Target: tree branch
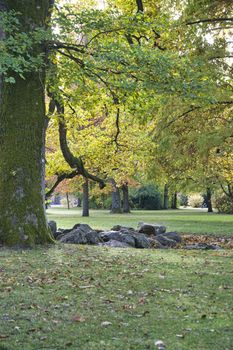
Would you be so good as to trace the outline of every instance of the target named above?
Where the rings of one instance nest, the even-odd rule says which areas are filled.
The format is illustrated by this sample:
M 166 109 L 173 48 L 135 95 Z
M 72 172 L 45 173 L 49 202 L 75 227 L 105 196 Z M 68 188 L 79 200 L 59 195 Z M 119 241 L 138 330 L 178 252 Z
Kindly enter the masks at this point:
M 98 182 L 101 189 L 105 187 L 105 184 L 103 180 L 96 176 L 91 174 L 85 169 L 82 158 L 81 157 L 77 157 L 73 155 L 68 145 L 67 138 L 67 130 L 65 121 L 64 116 L 64 106 L 61 101 L 55 100 L 57 110 L 59 117 L 59 135 L 60 147 L 64 158 L 71 168 L 75 169 L 77 170 L 79 174 L 96 182 Z
M 54 184 L 51 188 L 51 189 L 46 192 L 45 197 L 46 200 L 51 196 L 59 184 L 65 179 L 71 179 L 78 175 L 80 175 L 78 170 L 75 170 L 69 173 L 63 173 L 58 175 L 57 178 L 56 182 Z
M 222 22 L 233 21 L 233 18 L 229 18 L 226 17 L 222 18 L 218 18 L 202 19 L 194 21 L 187 22 L 184 24 L 189 25 L 204 23 L 209 23 Z
M 144 12 L 144 10 L 142 0 L 136 0 L 137 8 L 137 12 Z

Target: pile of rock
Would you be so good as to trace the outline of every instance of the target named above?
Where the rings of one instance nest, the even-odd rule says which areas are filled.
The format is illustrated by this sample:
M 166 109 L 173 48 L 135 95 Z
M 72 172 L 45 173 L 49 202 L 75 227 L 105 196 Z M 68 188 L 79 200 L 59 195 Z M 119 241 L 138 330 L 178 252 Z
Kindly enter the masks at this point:
M 181 237 L 175 232 L 166 232 L 166 227 L 158 224 L 151 224 L 140 222 L 136 231 L 134 228 L 117 225 L 110 230 L 106 231 L 98 230 L 93 230 L 88 224 L 77 224 L 71 229 L 57 229 L 57 225 L 54 221 L 50 221 L 49 225 L 55 239 L 64 243 L 97 245 L 104 246 L 126 248 L 124 247 L 145 248 L 163 248 L 174 247 L 181 242 Z

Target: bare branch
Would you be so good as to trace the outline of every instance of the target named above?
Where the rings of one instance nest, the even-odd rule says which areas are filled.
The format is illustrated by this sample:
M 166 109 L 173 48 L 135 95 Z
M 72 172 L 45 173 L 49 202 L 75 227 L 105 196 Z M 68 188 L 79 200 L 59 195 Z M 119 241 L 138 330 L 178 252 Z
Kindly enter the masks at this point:
M 69 173 L 63 173 L 58 175 L 57 178 L 56 182 L 54 184 L 51 188 L 51 189 L 46 192 L 45 197 L 46 200 L 51 196 L 57 187 L 63 180 L 67 179 L 71 179 L 80 174 L 78 170 L 75 170 Z
M 137 12 L 144 12 L 144 10 L 142 0 L 136 0 L 137 8 Z
M 194 21 L 190 21 L 185 23 L 186 25 L 190 25 L 203 23 L 207 23 L 224 22 L 233 21 L 233 18 L 229 18 L 226 17 L 222 18 L 218 18 L 202 19 Z

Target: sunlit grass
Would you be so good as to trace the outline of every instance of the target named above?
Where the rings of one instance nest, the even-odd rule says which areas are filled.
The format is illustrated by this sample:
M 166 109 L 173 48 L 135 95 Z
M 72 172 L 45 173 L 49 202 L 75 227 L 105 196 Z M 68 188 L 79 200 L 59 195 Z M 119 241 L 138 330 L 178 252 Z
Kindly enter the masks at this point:
M 49 220 L 53 220 L 57 221 L 59 227 L 69 228 L 78 222 L 87 223 L 93 228 L 106 229 L 110 229 L 114 224 L 119 224 L 136 228 L 138 222 L 143 221 L 153 223 L 160 223 L 166 225 L 169 231 L 177 231 L 183 233 L 213 234 L 218 235 L 233 235 L 233 215 L 226 215 L 214 213 L 207 213 L 206 210 L 194 210 L 186 209 L 161 211 L 134 211 L 130 214 L 110 214 L 109 211 L 99 210 L 90 210 L 90 217 L 86 218 L 81 216 L 81 209 L 75 208 L 69 210 L 62 208 L 50 208 L 47 212 Z

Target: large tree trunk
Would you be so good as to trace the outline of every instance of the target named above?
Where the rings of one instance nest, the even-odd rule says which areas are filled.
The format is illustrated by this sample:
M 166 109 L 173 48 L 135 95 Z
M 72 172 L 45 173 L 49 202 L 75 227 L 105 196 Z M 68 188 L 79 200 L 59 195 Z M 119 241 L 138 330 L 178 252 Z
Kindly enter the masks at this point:
M 25 74 L 25 80 L 15 75 L 15 84 L 9 85 L 3 81 L 1 85 L 0 114 L 0 243 L 10 246 L 25 247 L 48 242 L 52 242 L 45 216 L 44 199 L 43 159 L 44 151 L 45 106 L 44 93 L 44 87 L 45 75 L 42 68 L 40 72 L 33 72 Z M 22 30 L 27 32 L 30 27 L 43 26 L 49 12 L 49 0 L 33 0 L 25 6 L 25 1 L 21 0 L 5 0 L 6 9 L 19 11 L 22 15 L 19 17 L 23 26 Z M 42 47 L 37 46 L 33 48 L 34 52 L 39 53 L 43 51 Z
M 111 179 L 112 189 L 112 202 L 111 213 L 115 214 L 116 213 L 122 213 L 121 207 L 121 203 L 119 187 L 118 188 L 114 179 Z
M 213 212 L 212 203 L 211 197 L 212 197 L 211 189 L 209 188 L 207 188 L 206 199 L 207 204 L 208 212 Z
M 164 186 L 164 198 L 163 209 L 166 209 L 167 211 L 169 203 L 168 186 L 166 183 Z
M 123 199 L 123 213 L 130 213 L 129 195 L 128 186 L 128 185 L 129 184 L 125 183 L 122 185 Z
M 89 183 L 88 178 L 84 178 L 84 182 L 82 187 L 83 189 L 83 205 L 82 216 L 85 217 L 89 217 Z

